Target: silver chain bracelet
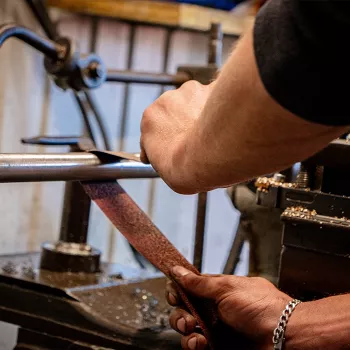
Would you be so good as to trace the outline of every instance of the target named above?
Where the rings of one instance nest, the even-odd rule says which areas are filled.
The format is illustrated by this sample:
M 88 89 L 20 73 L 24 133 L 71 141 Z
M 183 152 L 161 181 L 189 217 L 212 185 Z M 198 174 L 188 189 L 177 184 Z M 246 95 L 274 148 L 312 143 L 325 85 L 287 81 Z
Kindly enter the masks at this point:
M 298 304 L 302 303 L 301 302 L 300 300 L 295 299 L 291 301 L 290 301 L 284 310 L 281 317 L 280 318 L 277 328 L 274 330 L 273 334 L 273 338 L 274 350 L 282 350 L 285 338 L 284 335 L 286 330 L 287 324 L 292 313 Z

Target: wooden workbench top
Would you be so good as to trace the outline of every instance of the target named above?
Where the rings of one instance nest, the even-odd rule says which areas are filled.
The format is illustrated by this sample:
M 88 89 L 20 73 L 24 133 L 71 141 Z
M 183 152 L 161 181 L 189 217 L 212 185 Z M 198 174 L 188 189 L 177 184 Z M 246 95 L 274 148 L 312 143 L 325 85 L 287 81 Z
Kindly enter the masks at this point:
M 54 7 L 78 13 L 104 17 L 110 17 L 135 22 L 174 27 L 191 30 L 206 31 L 209 29 L 212 22 L 218 22 L 222 24 L 224 33 L 228 35 L 241 35 L 247 25 L 253 21 L 253 16 L 241 17 L 228 12 L 194 5 L 148 0 L 74 0 L 47 0 L 48 5 Z

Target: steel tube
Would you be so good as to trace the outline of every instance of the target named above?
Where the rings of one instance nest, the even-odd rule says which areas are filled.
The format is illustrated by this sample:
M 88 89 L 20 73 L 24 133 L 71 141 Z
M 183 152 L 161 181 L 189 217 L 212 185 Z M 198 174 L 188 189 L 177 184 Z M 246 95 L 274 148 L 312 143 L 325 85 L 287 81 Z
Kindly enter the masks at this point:
M 42 0 L 25 0 L 25 1 L 31 10 L 33 14 L 37 20 L 40 24 L 47 37 L 52 40 L 55 40 L 58 36 L 56 25 L 52 22 L 47 11 L 47 9 L 44 4 Z
M 42 53 L 53 60 L 57 60 L 64 51 L 65 49 L 63 46 L 58 44 L 53 41 L 44 38 L 40 36 L 28 29 L 24 27 L 18 26 L 11 23 L 0 26 L 0 48 L 6 40 L 10 38 L 16 38 L 26 43 Z
M 148 84 L 165 85 L 170 85 L 179 86 L 191 79 L 187 74 L 183 73 L 178 73 L 174 75 L 161 73 L 153 73 L 139 72 L 127 70 L 108 70 L 106 82 L 136 83 Z
M 103 163 L 93 154 L 81 152 L 73 153 L 36 154 L 0 154 L 0 183 L 21 182 L 37 182 L 60 181 L 84 181 L 93 180 L 91 181 L 141 178 L 153 178 L 158 176 L 153 167 L 139 162 L 124 160 L 119 162 L 109 163 Z
M 199 193 L 198 196 L 196 222 L 195 240 L 194 247 L 194 254 L 193 263 L 199 272 L 202 272 L 203 264 L 203 257 L 205 241 L 206 221 L 207 210 L 208 204 L 208 193 Z M 210 65 L 215 64 L 218 68 L 221 64 L 222 58 L 222 41 L 223 37 L 222 28 L 220 24 L 213 23 L 210 30 L 209 34 L 208 57 L 208 64 Z

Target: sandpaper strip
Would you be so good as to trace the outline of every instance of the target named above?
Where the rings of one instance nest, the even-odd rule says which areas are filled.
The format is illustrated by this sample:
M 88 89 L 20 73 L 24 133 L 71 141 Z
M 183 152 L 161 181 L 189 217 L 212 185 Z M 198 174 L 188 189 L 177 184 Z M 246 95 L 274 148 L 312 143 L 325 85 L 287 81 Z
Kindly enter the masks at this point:
M 82 183 L 82 185 L 89 196 L 100 208 L 113 224 L 126 238 L 134 248 L 169 278 L 172 279 L 170 271 L 175 266 L 181 266 L 199 275 L 199 273 L 192 264 L 187 261 L 175 247 L 161 232 L 152 222 L 149 218 L 137 205 L 117 182 L 100 182 L 98 183 Z M 211 349 L 218 349 L 214 331 L 218 318 L 216 313 L 214 304 L 206 300 L 200 300 L 192 297 L 185 294 L 177 284 L 178 291 L 183 301 L 189 310 L 196 319 L 204 334 L 207 339 Z

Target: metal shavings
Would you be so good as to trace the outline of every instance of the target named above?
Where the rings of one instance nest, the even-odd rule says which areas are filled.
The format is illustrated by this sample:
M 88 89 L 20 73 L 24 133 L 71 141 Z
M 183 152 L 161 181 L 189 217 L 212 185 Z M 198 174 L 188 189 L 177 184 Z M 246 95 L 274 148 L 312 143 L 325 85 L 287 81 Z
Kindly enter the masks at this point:
M 35 279 L 36 275 L 36 274 L 35 270 L 31 261 L 29 261 L 29 262 L 21 267 L 23 275 L 29 279 Z
M 2 270 L 4 273 L 12 275 L 17 274 L 17 270 L 16 266 L 12 261 L 8 261 L 2 268 Z
M 300 206 L 298 207 L 289 207 L 283 212 L 282 216 L 287 217 L 296 217 L 304 219 L 314 219 L 317 214 L 318 213 L 314 210 L 310 210 L 306 208 Z
M 133 295 L 135 299 L 135 306 L 138 311 L 136 312 L 137 318 L 134 322 L 136 324 L 141 324 L 145 327 L 157 327 L 164 328 L 168 326 L 168 319 L 171 309 L 170 307 L 163 310 L 160 309 L 158 299 L 153 296 L 153 294 L 143 289 L 143 290 L 137 288 L 133 291 Z
M 303 207 L 289 207 L 283 212 L 282 217 L 293 217 L 307 220 L 311 220 L 317 222 L 320 226 L 321 229 L 323 224 L 336 224 L 345 226 L 349 226 L 350 224 L 350 219 L 343 217 L 342 218 L 334 217 L 329 218 L 321 215 L 318 215 L 316 211 L 314 210 L 310 210 Z
M 292 188 L 296 188 L 298 187 L 297 184 L 293 183 L 286 183 L 273 178 L 264 177 L 260 177 L 255 181 L 255 185 L 257 188 L 257 190 L 262 192 L 267 193 L 269 189 L 271 186 L 278 187 Z
M 120 280 L 124 279 L 123 275 L 120 273 L 118 273 L 116 274 L 108 276 L 111 278 L 109 279 L 116 280 Z

